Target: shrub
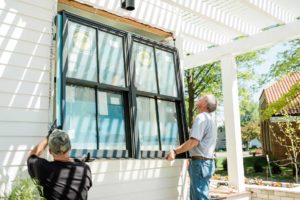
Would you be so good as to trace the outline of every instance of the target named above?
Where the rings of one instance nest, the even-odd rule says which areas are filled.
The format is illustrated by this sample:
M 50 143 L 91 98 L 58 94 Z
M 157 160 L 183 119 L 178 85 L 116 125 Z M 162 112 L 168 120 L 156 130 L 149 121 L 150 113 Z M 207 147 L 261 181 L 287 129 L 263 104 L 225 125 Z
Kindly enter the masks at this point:
M 272 164 L 271 166 L 271 170 L 272 174 L 281 174 L 282 170 L 281 170 L 280 166 L 276 165 L 277 164 Z
M 254 162 L 254 163 L 253 167 L 255 172 L 257 173 L 258 172 L 263 172 L 263 167 L 260 161 L 256 159 Z
M 25 179 L 23 179 L 16 181 L 16 182 L 13 186 L 11 193 L 8 196 L 8 200 L 47 200 L 43 197 L 42 196 L 42 187 L 38 185 L 36 180 L 29 178 Z
M 228 168 L 227 163 L 227 159 L 224 159 L 222 163 L 223 169 L 225 171 L 227 171 Z

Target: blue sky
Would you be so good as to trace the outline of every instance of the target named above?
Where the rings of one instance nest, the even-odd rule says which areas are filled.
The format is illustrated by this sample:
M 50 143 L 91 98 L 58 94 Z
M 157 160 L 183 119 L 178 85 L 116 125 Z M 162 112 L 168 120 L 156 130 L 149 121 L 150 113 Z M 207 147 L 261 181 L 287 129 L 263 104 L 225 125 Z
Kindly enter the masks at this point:
M 264 74 L 268 73 L 269 70 L 272 64 L 276 63 L 277 59 L 277 55 L 279 52 L 283 52 L 285 50 L 289 47 L 287 44 L 288 43 L 279 43 L 269 48 L 268 50 L 262 57 L 264 61 L 264 62 L 259 65 L 256 67 L 257 73 L 261 75 Z M 258 101 L 263 89 L 267 88 L 268 87 L 273 84 L 275 80 L 271 81 L 272 82 L 267 83 L 260 88 L 256 93 L 254 93 L 252 97 L 254 101 Z

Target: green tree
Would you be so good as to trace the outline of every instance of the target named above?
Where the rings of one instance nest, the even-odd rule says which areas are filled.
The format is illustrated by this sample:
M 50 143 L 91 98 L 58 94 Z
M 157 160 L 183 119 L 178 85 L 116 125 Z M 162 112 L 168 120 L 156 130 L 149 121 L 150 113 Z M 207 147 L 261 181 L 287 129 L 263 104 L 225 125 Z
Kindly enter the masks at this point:
M 273 78 L 277 79 L 282 77 L 293 72 L 299 72 L 300 70 L 300 39 L 296 39 L 288 42 L 284 45 L 288 46 L 288 49 L 282 52 L 278 53 L 277 58 L 278 59 L 276 63 L 272 65 L 268 74 L 268 79 L 266 76 L 266 80 L 270 80 L 269 79 L 269 78 Z
M 197 111 L 195 107 L 195 100 L 201 96 L 210 93 L 214 94 L 221 102 L 222 98 L 222 86 L 221 69 L 220 62 L 214 62 L 190 69 L 185 71 L 185 85 L 187 89 L 186 102 L 187 113 L 188 123 L 189 127 L 191 127 L 195 114 L 196 115 Z M 239 68 L 243 69 L 238 71 L 238 79 L 242 81 L 243 80 L 249 80 L 256 76 L 254 66 L 262 62 L 261 56 L 264 52 L 264 50 L 257 51 L 248 53 L 235 57 Z M 248 88 L 248 85 L 241 85 L 241 88 Z M 251 87 L 252 89 L 256 89 L 258 87 Z
M 204 95 L 209 93 L 213 93 L 216 97 L 220 97 L 222 95 L 221 80 L 221 71 L 220 62 L 213 62 L 215 63 L 206 64 L 202 66 L 195 68 L 190 69 L 185 71 L 185 83 L 187 90 L 186 103 L 188 123 L 188 126 L 191 127 L 193 120 L 194 117 L 197 112 L 195 106 L 195 100 L 199 98 L 201 96 L 199 95 Z
M 242 139 L 243 143 L 247 143 L 246 144 L 253 139 L 258 138 L 260 133 L 260 129 L 259 124 L 257 121 L 251 121 L 245 124 L 245 125 L 241 127 Z
M 287 111 L 283 111 L 285 112 L 283 119 L 279 122 L 275 123 L 278 128 L 274 129 L 275 125 L 271 126 L 270 129 L 272 134 L 275 139 L 275 140 L 280 146 L 284 147 L 286 151 L 285 154 L 287 159 L 284 161 L 275 161 L 276 164 L 280 166 L 287 166 L 292 165 L 295 170 L 295 179 L 297 184 L 299 182 L 298 171 L 298 166 L 300 163 L 299 157 L 300 149 L 300 120 L 296 118 L 296 120 L 292 117 L 288 115 Z M 279 134 L 278 132 L 274 132 L 274 130 L 278 130 L 279 127 Z
M 268 73 L 260 80 L 263 84 L 270 81 L 274 80 L 278 80 L 291 73 L 300 72 L 300 39 L 296 39 L 288 42 L 285 45 L 289 47 L 285 51 L 277 53 L 277 59 L 278 59 L 276 63 L 272 65 Z M 262 113 L 262 121 L 270 117 L 274 114 L 278 113 L 283 110 L 286 105 L 293 99 L 299 95 L 300 95 L 300 81 L 298 81 L 285 95 L 276 102 L 272 103 L 272 105 L 269 105 L 267 109 Z
M 260 132 L 259 123 L 258 99 L 253 99 L 252 93 L 253 95 L 261 86 L 259 83 L 260 76 L 257 73 L 256 67 L 263 62 L 262 57 L 266 50 L 265 49 L 257 51 L 251 52 L 241 55 L 236 58 L 238 69 L 239 94 L 240 114 L 240 118 L 242 139 L 243 143 L 248 147 L 248 142 L 254 139 L 259 137 Z

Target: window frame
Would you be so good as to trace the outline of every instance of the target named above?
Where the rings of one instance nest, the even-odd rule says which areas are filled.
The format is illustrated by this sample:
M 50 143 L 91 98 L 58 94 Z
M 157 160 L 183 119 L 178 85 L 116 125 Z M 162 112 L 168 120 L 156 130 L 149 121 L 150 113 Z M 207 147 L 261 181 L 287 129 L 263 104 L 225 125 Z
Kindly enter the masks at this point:
M 158 100 L 174 102 L 175 104 L 178 126 L 178 136 L 180 144 L 187 140 L 188 136 L 187 129 L 187 124 L 185 118 L 185 111 L 183 91 L 183 87 L 180 73 L 178 53 L 176 48 L 118 29 L 85 18 L 66 11 L 60 11 L 58 15 L 58 22 L 60 29 L 58 33 L 58 41 L 57 78 L 60 73 L 60 78 L 56 83 L 56 95 L 58 99 L 56 99 L 56 116 L 59 120 L 58 126 L 62 128 L 66 112 L 65 108 L 66 102 L 66 85 L 72 85 L 86 87 L 94 89 L 95 93 L 96 114 L 95 118 L 96 122 L 97 142 L 97 149 L 93 150 L 87 149 L 73 149 L 71 152 L 71 157 L 79 157 L 90 152 L 92 157 L 97 158 L 164 158 L 167 152 L 165 151 L 140 151 L 139 136 L 137 124 L 137 99 L 139 96 L 149 98 L 153 98 L 155 101 L 157 122 L 159 138 L 159 145 L 161 150 L 161 144 L 159 120 Z M 96 82 L 67 77 L 68 63 L 68 53 L 66 50 L 68 43 L 68 21 L 96 29 L 97 80 Z M 124 116 L 126 150 L 99 150 L 98 97 L 98 91 L 120 94 L 123 98 Z M 125 87 L 100 83 L 99 49 L 98 31 L 102 31 L 122 37 Z M 134 42 L 140 43 L 152 47 L 154 55 L 155 72 L 157 87 L 157 93 L 138 91 L 134 84 L 135 78 L 135 71 L 134 60 L 132 56 L 133 46 Z M 177 97 L 174 97 L 160 94 L 159 85 L 156 55 L 155 49 L 169 52 L 173 55 L 175 78 L 177 93 Z M 177 156 L 180 158 L 186 158 L 188 153 L 184 153 Z

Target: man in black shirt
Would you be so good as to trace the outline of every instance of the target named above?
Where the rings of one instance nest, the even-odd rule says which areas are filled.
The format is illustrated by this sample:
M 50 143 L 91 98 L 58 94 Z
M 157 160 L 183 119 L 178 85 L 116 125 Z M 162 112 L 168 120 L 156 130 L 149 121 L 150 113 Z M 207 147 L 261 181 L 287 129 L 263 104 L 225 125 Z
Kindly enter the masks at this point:
M 30 154 L 27 161 L 28 171 L 31 177 L 37 179 L 39 183 L 43 188 L 44 196 L 47 200 L 86 200 L 88 191 L 92 185 L 91 172 L 89 166 L 82 162 L 78 162 L 72 161 L 69 157 L 69 153 L 71 146 L 69 138 L 67 134 L 60 130 L 56 129 L 50 134 L 49 139 L 47 137 L 34 147 Z M 53 157 L 54 161 L 49 161 L 45 159 L 39 157 L 47 146 L 49 142 L 49 152 Z

